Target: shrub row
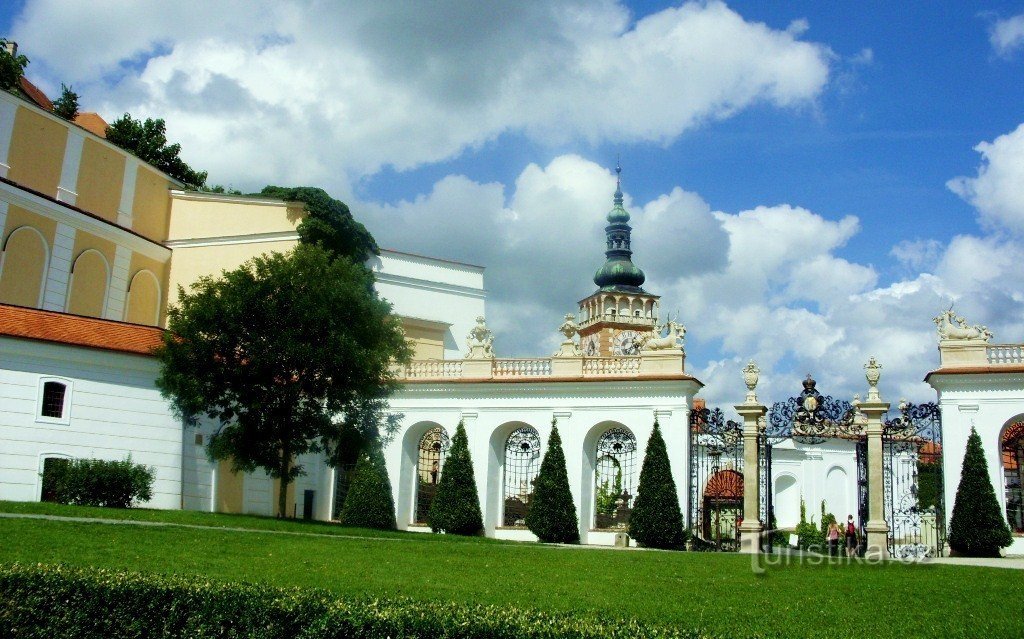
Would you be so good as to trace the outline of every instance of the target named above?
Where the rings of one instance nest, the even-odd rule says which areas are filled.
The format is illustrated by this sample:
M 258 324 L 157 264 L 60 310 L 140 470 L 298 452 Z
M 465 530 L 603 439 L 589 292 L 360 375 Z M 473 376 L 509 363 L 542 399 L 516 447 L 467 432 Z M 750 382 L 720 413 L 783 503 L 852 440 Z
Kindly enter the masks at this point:
M 262 585 L 212 582 L 200 579 L 70 567 L 59 565 L 12 565 L 0 565 L 0 636 L 16 638 L 71 636 L 84 638 L 149 637 L 203 639 L 208 637 L 293 638 L 499 638 L 670 638 L 701 637 L 697 632 L 622 620 L 567 614 L 552 614 L 504 606 L 467 605 L 451 602 L 422 602 L 405 599 L 340 599 L 326 591 L 276 588 Z
M 130 457 L 121 461 L 109 461 L 93 459 L 50 459 L 44 469 L 42 493 L 44 500 L 66 504 L 128 508 L 138 502 L 144 502 L 152 498 L 152 488 L 155 471 L 143 465 L 133 463 Z

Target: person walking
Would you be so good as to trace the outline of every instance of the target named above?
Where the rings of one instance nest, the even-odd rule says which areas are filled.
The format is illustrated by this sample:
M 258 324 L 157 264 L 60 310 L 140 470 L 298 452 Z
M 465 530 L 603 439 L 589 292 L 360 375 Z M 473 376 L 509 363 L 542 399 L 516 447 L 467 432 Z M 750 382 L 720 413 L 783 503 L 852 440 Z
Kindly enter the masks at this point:
M 832 521 L 829 525 L 827 532 L 827 541 L 829 556 L 838 556 L 838 546 L 840 534 L 840 530 L 837 522 Z
M 857 533 L 852 514 L 849 514 L 845 530 L 845 543 L 846 555 L 851 558 L 856 556 L 857 548 Z

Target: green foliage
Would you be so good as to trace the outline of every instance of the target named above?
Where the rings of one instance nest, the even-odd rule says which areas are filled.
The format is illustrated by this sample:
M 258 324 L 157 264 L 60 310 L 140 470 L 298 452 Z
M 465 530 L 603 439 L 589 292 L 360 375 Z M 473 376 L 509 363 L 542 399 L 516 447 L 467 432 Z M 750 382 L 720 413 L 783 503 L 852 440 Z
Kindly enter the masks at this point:
M 155 475 L 154 469 L 132 462 L 130 457 L 120 461 L 109 461 L 93 459 L 48 459 L 42 477 L 42 493 L 45 499 L 63 504 L 123 508 L 128 508 L 137 502 L 145 502 L 152 498 L 152 487 Z
M 405 598 L 338 598 L 325 591 L 275 588 L 263 585 L 213 582 L 200 579 L 42 565 L 14 565 L 0 567 L 0 630 L 5 636 L 50 638 L 56 636 L 97 637 L 185 637 L 199 639 L 223 637 L 357 639 L 382 639 L 386 637 L 425 637 L 519 639 L 560 637 L 575 638 L 697 638 L 701 633 L 633 621 L 578 614 L 553 614 L 515 607 L 445 602 L 417 601 Z
M 664 549 L 681 549 L 685 542 L 680 506 L 665 443 L 660 431 L 659 423 L 655 421 L 652 433 L 648 441 L 639 481 L 637 494 L 629 523 L 630 536 L 643 546 Z
M 552 419 L 552 429 L 547 448 L 535 483 L 530 509 L 526 517 L 526 525 L 542 542 L 557 543 L 579 543 L 579 522 L 569 485 L 564 454 L 556 424 Z
M 363 225 L 353 218 L 349 209 L 343 202 L 332 198 L 322 189 L 313 187 L 291 187 L 265 186 L 260 195 L 291 201 L 304 202 L 307 215 L 297 228 L 301 243 L 318 244 L 336 256 L 344 256 L 359 264 L 363 263 L 370 254 L 379 254 L 379 248 L 372 236 Z
M 226 187 L 218 183 L 217 185 L 200 187 L 198 190 L 204 192 L 232 195 L 243 195 L 243 192 L 230 186 Z
M 7 46 L 12 43 L 6 39 L 0 39 L 0 88 L 9 91 L 18 89 L 19 85 L 19 79 L 24 75 L 24 71 L 30 60 L 25 55 L 13 55 L 7 50 Z
M 1012 536 L 996 497 L 989 475 L 981 439 L 973 426 L 968 441 L 950 524 L 948 542 L 953 551 L 963 556 L 988 557 L 999 556 L 999 549 L 1012 544 Z
M 613 458 L 607 458 L 615 465 L 616 473 L 609 486 L 609 480 L 602 481 L 596 488 L 595 501 L 595 509 L 597 514 L 609 516 L 614 516 L 617 508 L 616 502 L 622 493 L 622 472 L 619 462 Z
M 348 489 L 340 518 L 342 525 L 348 526 L 386 530 L 396 529 L 396 517 L 391 487 L 385 465 L 383 454 L 378 446 L 369 446 L 367 452 L 362 455 L 357 463 L 353 480 Z
M 483 523 L 472 463 L 468 447 L 468 437 L 463 423 L 460 419 L 450 450 L 443 466 L 436 494 L 431 504 L 428 519 L 431 529 L 435 532 L 464 535 L 478 535 L 483 533 Z
M 73 91 L 71 87 L 62 83 L 61 88 L 61 94 L 59 98 L 53 101 L 53 113 L 58 116 L 69 121 L 73 121 L 79 112 L 79 95 Z
M 128 112 L 106 128 L 106 139 L 183 183 L 189 188 L 201 189 L 205 184 L 208 173 L 195 171 L 179 157 L 181 145 L 177 143 L 168 145 L 166 135 L 166 125 L 163 119 L 155 119 L 147 118 L 144 122 L 133 118 Z
M 358 419 L 371 406 L 379 406 L 395 386 L 390 364 L 409 359 L 409 347 L 388 303 L 377 297 L 372 287 L 372 273 L 348 260 L 334 259 L 320 247 L 301 244 L 289 254 L 272 253 L 255 258 L 219 277 L 202 277 L 188 292 L 179 289 L 179 303 L 168 311 L 168 332 L 155 354 L 163 367 L 156 383 L 181 416 L 194 422 L 202 414 L 222 424 L 210 441 L 208 452 L 213 459 L 231 460 L 235 471 L 266 470 L 285 486 L 304 471 L 292 458 L 305 453 L 322 452 L 335 459 L 347 422 Z M 278 514 L 284 517 L 286 490 L 279 491 Z
M 795 531 L 798 536 L 798 546 L 803 550 L 814 549 L 821 550 L 824 545 L 824 537 L 820 529 L 815 525 L 813 516 L 809 522 L 806 517 L 806 504 L 801 496 L 800 507 L 800 522 L 796 527 Z
M 942 465 L 939 461 L 932 463 L 925 463 L 918 461 L 918 506 L 921 510 L 938 509 L 941 500 L 942 478 Z

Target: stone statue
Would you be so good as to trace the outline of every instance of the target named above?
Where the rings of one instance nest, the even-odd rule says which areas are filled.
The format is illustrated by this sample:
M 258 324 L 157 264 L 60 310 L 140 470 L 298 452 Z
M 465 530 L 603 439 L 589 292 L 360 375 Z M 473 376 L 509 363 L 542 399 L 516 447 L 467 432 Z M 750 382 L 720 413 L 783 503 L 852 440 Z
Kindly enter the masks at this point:
M 650 333 L 642 335 L 638 340 L 638 346 L 641 351 L 655 351 L 682 350 L 682 342 L 685 338 L 686 329 L 683 325 L 672 320 L 668 320 L 666 326 L 668 331 L 666 337 L 655 337 L 656 333 Z
M 747 388 L 746 401 L 749 405 L 757 402 L 756 393 L 756 387 L 758 383 L 760 370 L 752 359 L 742 370 L 743 379 Z
M 932 320 L 937 326 L 938 333 L 941 341 L 952 340 L 975 340 L 988 341 L 994 336 L 984 325 L 968 325 L 964 318 L 955 314 L 951 307 Z
M 573 339 L 578 332 L 578 325 L 575 320 L 575 315 L 571 313 L 567 313 L 564 317 L 564 321 L 558 330 L 565 336 L 565 340 L 561 343 L 560 348 L 554 355 L 554 357 L 581 357 L 582 353 L 579 346 Z
M 864 365 L 865 372 L 865 376 L 869 386 L 867 397 L 867 401 L 872 402 L 880 401 L 879 391 L 877 385 L 880 378 L 881 365 L 877 363 L 876 359 L 872 356 L 867 364 Z
M 468 353 L 466 354 L 465 359 L 493 359 L 495 356 L 493 350 L 493 334 L 486 326 L 484 317 L 479 315 L 476 319 L 476 324 L 471 330 L 467 338 Z

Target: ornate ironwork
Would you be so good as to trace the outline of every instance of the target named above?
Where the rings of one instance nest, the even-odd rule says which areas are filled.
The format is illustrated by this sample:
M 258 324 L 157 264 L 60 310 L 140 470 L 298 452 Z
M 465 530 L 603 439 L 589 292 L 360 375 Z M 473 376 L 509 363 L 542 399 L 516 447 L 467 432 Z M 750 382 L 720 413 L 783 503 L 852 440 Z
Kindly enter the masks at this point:
M 434 498 L 446 456 L 450 447 L 450 438 L 443 427 L 437 426 L 427 431 L 421 439 L 419 445 L 417 469 L 417 488 L 415 522 L 421 524 L 426 523 L 428 517 L 431 504 Z
M 743 501 L 743 451 L 742 426 L 734 421 L 726 421 L 721 410 L 703 408 L 690 411 L 690 487 L 689 524 L 695 535 L 702 541 L 701 547 L 717 550 L 738 550 L 738 524 L 742 521 Z
M 785 401 L 774 403 L 769 411 L 764 434 L 774 445 L 790 437 L 802 443 L 811 444 L 821 443 L 830 438 L 858 438 L 864 435 L 863 427 L 856 418 L 856 411 L 850 402 L 823 395 L 816 389 L 816 382 L 809 374 L 803 383 L 803 390 L 798 397 L 792 397 Z
M 899 416 L 883 423 L 883 475 L 885 514 L 889 529 L 888 542 L 890 555 L 901 558 L 941 557 L 945 544 L 945 517 L 942 462 L 941 414 L 937 403 L 913 404 L 901 402 Z
M 503 505 L 503 526 L 525 526 L 525 518 L 529 510 L 536 478 L 539 471 L 541 456 L 541 442 L 537 430 L 529 426 L 524 426 L 512 431 L 506 442 L 504 460 Z
M 1006 515 L 1011 528 L 1016 534 L 1024 533 L 1024 422 L 1018 421 L 1005 428 L 1001 440 L 1001 447 L 1005 489 Z
M 628 524 L 635 492 L 634 478 L 637 444 L 635 436 L 628 429 L 618 427 L 607 430 L 599 439 L 596 446 L 595 498 L 595 529 L 624 529 Z

